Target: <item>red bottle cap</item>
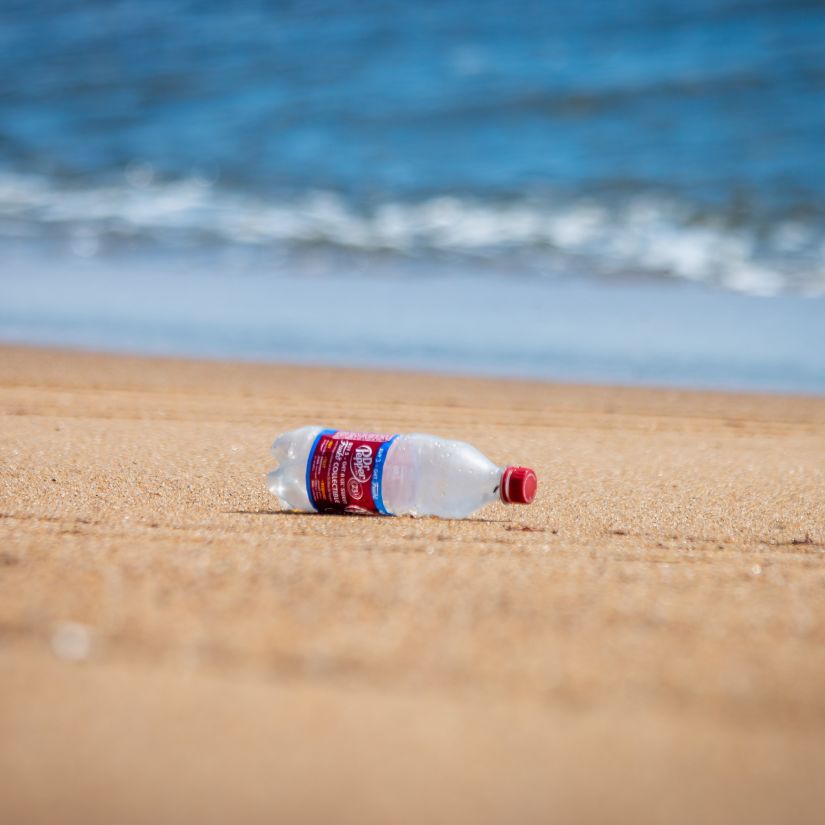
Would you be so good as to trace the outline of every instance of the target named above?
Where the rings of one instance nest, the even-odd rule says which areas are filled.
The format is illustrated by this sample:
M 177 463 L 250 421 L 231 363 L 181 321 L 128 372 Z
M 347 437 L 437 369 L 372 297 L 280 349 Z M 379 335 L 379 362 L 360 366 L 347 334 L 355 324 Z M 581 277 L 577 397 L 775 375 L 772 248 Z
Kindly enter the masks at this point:
M 502 501 L 509 504 L 530 504 L 534 500 L 537 489 L 537 477 L 535 472 L 529 468 L 517 466 L 508 466 L 502 476 L 500 492 Z

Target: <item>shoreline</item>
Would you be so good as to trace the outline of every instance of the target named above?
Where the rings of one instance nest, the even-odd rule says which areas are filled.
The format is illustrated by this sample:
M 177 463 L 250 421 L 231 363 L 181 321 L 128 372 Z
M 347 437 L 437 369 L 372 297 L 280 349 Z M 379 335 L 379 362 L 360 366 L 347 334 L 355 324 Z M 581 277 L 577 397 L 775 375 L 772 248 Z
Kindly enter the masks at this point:
M 0 344 L 0 817 L 9 821 L 244 821 L 451 822 L 535 821 L 552 812 L 566 821 L 695 822 L 818 821 L 825 799 L 818 780 L 825 766 L 825 397 L 575 385 L 396 372 L 95 354 Z M 470 441 L 494 459 L 535 465 L 541 486 L 534 506 L 495 505 L 467 521 L 298 515 L 278 512 L 264 484 L 270 442 L 283 429 L 315 421 L 355 429 L 429 431 Z
M 463 369 L 459 366 L 420 366 L 388 363 L 366 364 L 320 359 L 315 360 L 283 357 L 179 352 L 164 349 L 156 352 L 101 345 L 41 342 L 0 337 L 0 353 L 40 353 L 46 356 L 57 355 L 75 356 L 79 358 L 133 360 L 163 364 L 192 365 L 200 364 L 234 368 L 254 368 L 331 374 L 376 375 L 403 379 L 469 382 L 486 382 L 490 384 L 545 387 L 553 387 L 571 391 L 628 393 L 675 394 L 688 398 L 694 396 L 779 399 L 783 398 L 817 402 L 825 401 L 825 391 L 765 387 L 697 385 L 677 383 L 627 382 L 577 378 L 566 378 L 532 374 L 513 374 Z
M 355 364 L 368 369 L 394 369 L 591 384 L 676 387 L 825 394 L 825 330 L 822 321 L 825 297 L 785 294 L 761 298 L 686 282 L 631 279 L 617 283 L 605 279 L 523 276 L 468 271 L 422 272 L 415 278 L 387 271 L 384 278 L 345 269 L 333 275 L 273 270 L 263 265 L 241 273 L 193 256 L 156 261 L 132 258 L 64 259 L 56 270 L 53 258 L 42 250 L 14 260 L 14 277 L 0 275 L 7 299 L 0 308 L 0 331 L 6 340 L 149 355 L 176 354 L 181 357 L 225 357 L 262 362 L 325 363 L 342 367 Z

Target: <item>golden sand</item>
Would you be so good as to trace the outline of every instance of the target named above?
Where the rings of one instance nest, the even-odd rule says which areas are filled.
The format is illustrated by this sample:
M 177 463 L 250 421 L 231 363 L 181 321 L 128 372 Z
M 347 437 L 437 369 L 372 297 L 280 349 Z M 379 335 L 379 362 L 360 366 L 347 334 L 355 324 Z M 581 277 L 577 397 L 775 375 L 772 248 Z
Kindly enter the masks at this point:
M 370 372 L 113 357 L 0 347 L 0 823 L 238 823 L 823 822 L 825 799 L 825 399 L 580 387 Z M 284 429 L 312 422 L 354 429 L 428 431 L 469 440 L 498 462 L 528 463 L 539 472 L 540 494 L 532 507 L 493 506 L 467 522 L 281 514 L 265 488 L 269 444 Z

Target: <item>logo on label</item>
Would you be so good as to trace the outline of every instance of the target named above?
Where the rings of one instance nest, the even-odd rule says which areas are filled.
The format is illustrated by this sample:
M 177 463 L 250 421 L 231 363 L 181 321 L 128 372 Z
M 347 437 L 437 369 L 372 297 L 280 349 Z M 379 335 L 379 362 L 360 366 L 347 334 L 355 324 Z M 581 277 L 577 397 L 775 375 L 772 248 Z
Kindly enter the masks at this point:
M 360 500 L 363 496 L 364 492 L 364 488 L 358 480 L 354 478 L 350 478 L 347 482 L 346 486 L 349 497 L 353 500 Z
M 356 448 L 352 456 L 350 464 L 353 475 L 359 482 L 364 483 L 370 478 L 372 472 L 373 456 L 372 448 L 366 444 L 362 444 Z

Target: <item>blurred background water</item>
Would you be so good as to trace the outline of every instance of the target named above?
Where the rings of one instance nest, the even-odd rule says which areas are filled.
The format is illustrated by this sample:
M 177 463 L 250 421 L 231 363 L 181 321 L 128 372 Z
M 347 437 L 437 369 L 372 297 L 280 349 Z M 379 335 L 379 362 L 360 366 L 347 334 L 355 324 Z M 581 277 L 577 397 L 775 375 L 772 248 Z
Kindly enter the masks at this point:
M 0 338 L 143 350 L 455 369 L 578 379 L 825 391 L 825 3 L 800 0 L 638 0 L 634 2 L 335 2 L 184 2 L 180 0 L 3 0 L 0 14 Z M 327 324 L 317 306 L 333 294 L 343 307 Z M 414 331 L 398 342 L 398 316 L 405 313 Z

